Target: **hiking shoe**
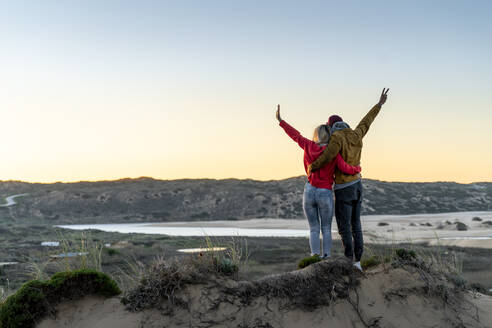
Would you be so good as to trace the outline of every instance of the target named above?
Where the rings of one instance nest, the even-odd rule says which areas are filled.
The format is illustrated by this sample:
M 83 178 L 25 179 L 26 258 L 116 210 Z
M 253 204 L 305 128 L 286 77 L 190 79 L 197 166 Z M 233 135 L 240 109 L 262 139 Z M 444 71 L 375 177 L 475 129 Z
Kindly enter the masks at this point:
M 353 266 L 362 272 L 363 272 L 363 270 L 361 266 L 360 261 L 359 262 L 355 262 L 353 265 Z

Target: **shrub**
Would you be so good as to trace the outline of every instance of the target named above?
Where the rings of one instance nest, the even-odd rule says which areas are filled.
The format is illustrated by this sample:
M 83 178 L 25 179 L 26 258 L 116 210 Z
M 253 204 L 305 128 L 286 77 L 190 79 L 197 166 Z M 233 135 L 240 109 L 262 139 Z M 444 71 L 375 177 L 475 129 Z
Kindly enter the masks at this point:
M 377 265 L 381 264 L 381 260 L 379 256 L 374 255 L 370 257 L 361 261 L 361 265 L 364 270 L 377 266 Z
M 109 256 L 113 256 L 119 254 L 119 251 L 115 249 L 111 248 L 105 248 L 107 253 Z
M 237 264 L 234 263 L 231 259 L 224 257 L 223 257 L 218 260 L 216 260 L 217 271 L 226 275 L 233 275 L 237 273 L 239 269 Z
M 467 281 L 461 276 L 455 273 L 453 274 L 447 274 L 445 275 L 447 279 L 453 283 L 453 284 L 459 288 L 465 288 L 467 283 Z
M 488 220 L 490 221 L 486 221 L 482 222 L 482 224 L 487 225 L 492 225 L 492 221 Z
M 469 285 L 469 289 L 476 292 L 487 295 L 492 295 L 492 293 L 488 290 L 482 285 L 479 283 L 473 283 Z
M 239 266 L 233 257 L 227 257 L 215 251 L 201 253 L 196 256 L 192 255 L 185 258 L 176 258 L 166 259 L 162 257 L 157 257 L 141 274 L 142 277 L 137 286 L 125 292 L 122 302 L 129 311 L 140 311 L 144 309 L 160 307 L 163 301 L 168 301 L 167 306 L 174 305 L 186 307 L 187 303 L 179 296 L 179 292 L 186 284 L 199 284 L 203 283 L 212 277 L 228 276 L 228 277 L 236 275 L 239 270 Z
M 131 311 L 139 311 L 145 309 L 159 306 L 165 298 L 172 304 L 179 305 L 184 305 L 182 300 L 175 296 L 177 292 L 186 284 L 200 283 L 203 279 L 203 273 L 206 273 L 212 267 L 208 259 L 199 256 L 195 261 L 190 258 L 186 261 L 175 259 L 166 260 L 161 257 L 156 258 L 147 269 L 138 285 L 134 288 L 126 292 L 121 302 Z
M 409 226 L 416 226 L 416 224 L 412 222 L 412 223 L 409 224 Z
M 415 251 L 411 250 L 409 250 L 402 248 L 400 248 L 395 250 L 395 253 L 399 259 L 406 261 L 410 261 L 416 258 L 416 254 Z
M 460 231 L 464 231 L 468 230 L 468 226 L 465 224 L 461 222 L 456 222 L 456 229 Z
M 120 294 L 121 292 L 117 285 L 110 277 L 103 273 L 93 270 L 84 269 L 75 271 L 65 272 L 60 272 L 54 275 L 47 281 L 33 280 L 26 283 L 14 294 L 7 298 L 0 308 L 0 327 L 18 328 L 26 328 L 33 327 L 41 318 L 54 312 L 54 307 L 63 300 L 68 299 L 77 299 L 87 295 L 94 294 L 109 297 Z
M 307 257 L 301 260 L 300 261 L 298 264 L 298 269 L 302 269 L 314 263 L 316 263 L 322 260 L 320 256 L 317 254 Z
M 472 221 L 479 221 L 479 222 L 483 220 L 479 217 L 474 217 L 473 216 Z
M 380 222 L 376 225 L 381 226 L 388 226 L 389 224 L 385 222 Z

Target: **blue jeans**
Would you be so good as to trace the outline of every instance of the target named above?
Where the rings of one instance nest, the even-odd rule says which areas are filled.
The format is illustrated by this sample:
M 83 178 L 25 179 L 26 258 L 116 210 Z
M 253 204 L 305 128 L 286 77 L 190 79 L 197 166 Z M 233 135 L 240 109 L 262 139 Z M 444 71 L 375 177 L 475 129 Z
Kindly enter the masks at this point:
M 333 213 L 333 192 L 329 189 L 317 188 L 313 186 L 308 182 L 305 186 L 303 197 L 303 207 L 304 213 L 309 223 L 310 229 L 310 239 L 309 237 L 311 251 L 311 255 L 318 254 L 318 255 L 329 256 L 331 255 L 331 245 L 332 241 L 331 234 L 331 228 Z M 323 237 L 323 253 L 320 252 L 320 229 Z

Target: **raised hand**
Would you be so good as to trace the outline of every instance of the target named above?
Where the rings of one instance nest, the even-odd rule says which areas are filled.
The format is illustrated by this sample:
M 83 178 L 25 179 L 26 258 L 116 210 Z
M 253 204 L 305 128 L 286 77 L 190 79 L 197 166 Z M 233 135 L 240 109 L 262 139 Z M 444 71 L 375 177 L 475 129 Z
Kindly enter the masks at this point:
M 387 94 L 389 90 L 389 88 L 383 88 L 383 90 L 381 94 L 380 99 L 378 103 L 379 105 L 383 105 L 386 102 L 387 98 Z
M 282 120 L 282 119 L 280 115 L 280 105 L 277 106 L 276 117 L 279 122 L 283 121 Z

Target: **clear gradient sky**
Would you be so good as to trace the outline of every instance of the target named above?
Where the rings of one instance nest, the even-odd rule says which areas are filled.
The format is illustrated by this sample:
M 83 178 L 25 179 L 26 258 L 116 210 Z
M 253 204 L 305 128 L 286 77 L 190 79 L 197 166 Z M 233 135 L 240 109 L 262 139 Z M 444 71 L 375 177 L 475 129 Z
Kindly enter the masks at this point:
M 363 177 L 393 181 L 492 181 L 492 1 L 127 1 L 17 1 L 0 2 L 0 109 L 2 113 L 0 179 L 45 182 L 111 179 L 146 176 L 164 179 L 189 178 L 249 178 L 265 180 L 303 175 L 302 150 L 287 137 L 274 118 L 277 103 L 281 104 L 283 117 L 306 136 L 311 138 L 314 127 L 325 122 L 331 114 L 339 114 L 353 127 L 377 101 L 382 87 L 391 87 L 388 101 L 366 136 L 362 161 Z

